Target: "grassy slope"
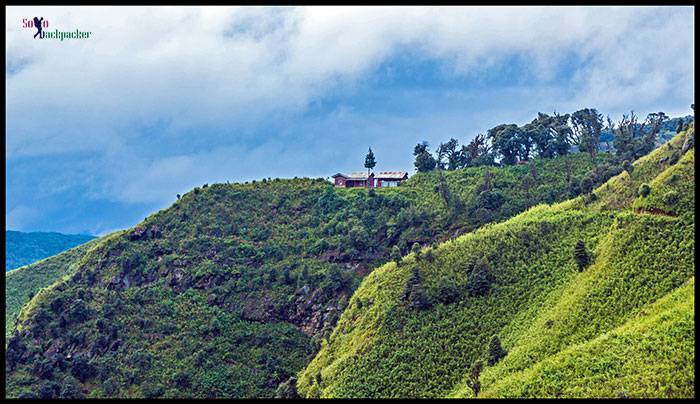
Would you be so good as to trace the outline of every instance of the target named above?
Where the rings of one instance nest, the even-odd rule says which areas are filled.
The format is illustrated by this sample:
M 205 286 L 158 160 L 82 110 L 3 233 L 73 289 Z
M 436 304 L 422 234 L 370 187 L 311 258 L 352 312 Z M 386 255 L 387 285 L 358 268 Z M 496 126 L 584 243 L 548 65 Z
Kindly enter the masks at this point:
M 16 318 L 23 306 L 42 289 L 60 280 L 74 272 L 80 259 L 98 241 L 94 240 L 68 250 L 57 255 L 5 273 L 5 296 L 6 336 L 10 334 L 15 324 Z
M 314 339 L 328 334 L 362 275 L 377 263 L 386 262 L 390 246 L 399 245 L 406 251 L 413 241 L 424 243 L 449 235 L 448 231 L 478 226 L 470 221 L 471 195 L 484 176 L 484 167 L 446 174 L 451 191 L 462 196 L 465 209 L 452 223 L 444 219 L 450 214 L 433 190 L 437 172 L 417 175 L 400 188 L 377 190 L 375 197 L 362 190 L 336 189 L 323 181 L 305 179 L 268 181 L 251 184 L 217 184 L 188 193 L 170 208 L 152 215 L 133 230 L 103 238 L 78 264 L 75 274 L 41 292 L 22 310 L 20 323 L 10 341 L 20 352 L 17 362 L 6 362 L 8 397 L 39 390 L 51 380 L 66 385 L 74 382 L 86 395 L 135 397 L 150 396 L 237 397 L 270 396 L 278 384 L 304 367 L 317 349 Z M 585 155 L 571 155 L 566 158 L 534 162 L 541 174 L 531 179 L 532 188 L 548 188 L 524 200 L 523 177 L 532 175 L 527 167 L 492 168 L 495 186 L 503 194 L 505 203 L 489 213 L 489 220 L 497 220 L 537 202 L 566 199 L 568 192 L 564 165 L 570 166 L 574 181 L 580 179 L 593 163 Z M 80 383 L 72 367 L 76 357 L 84 357 L 96 372 Z M 42 352 L 50 357 L 51 376 L 39 376 L 36 365 Z M 55 357 L 69 354 L 75 359 L 60 367 Z
M 52 256 L 81 244 L 85 243 L 95 238 L 94 236 L 86 235 L 70 235 L 52 232 L 36 232 L 28 233 L 13 231 L 6 231 L 6 271 L 30 264 L 44 258 Z
M 681 288 L 694 274 L 694 217 L 691 210 L 679 218 L 662 214 L 634 213 L 632 207 L 656 201 L 653 192 L 644 203 L 637 200 L 637 187 L 643 182 L 671 184 L 664 180 L 670 171 L 676 173 L 677 192 L 682 195 L 674 209 L 694 209 L 692 193 L 694 175 L 692 150 L 670 169 L 671 156 L 680 149 L 684 136 L 679 136 L 636 163 L 632 175 L 623 173 L 595 191 L 595 200 L 587 204 L 584 197 L 550 207 L 540 206 L 500 224 L 486 227 L 439 246 L 433 263 L 407 256 L 404 265 L 386 264 L 368 276 L 353 296 L 332 335 L 309 366 L 299 376 L 299 392 L 308 397 L 407 397 L 470 396 L 465 380 L 472 362 L 486 357 L 489 336 L 498 334 L 509 354 L 493 367 L 486 367 L 481 376 L 481 396 L 693 396 L 694 367 L 691 361 L 694 349 L 692 301 L 688 304 L 688 287 Z M 409 308 L 398 299 L 411 270 L 418 266 L 428 295 L 437 297 L 436 283 L 448 277 L 459 283 L 462 297 L 450 305 L 438 303 L 424 312 Z M 471 257 L 485 256 L 490 262 L 495 280 L 490 293 L 484 297 L 470 297 L 463 291 L 467 281 L 466 262 Z M 595 262 L 582 273 L 576 270 L 572 251 L 577 239 L 584 240 Z M 642 363 L 650 356 L 658 360 L 652 365 Z M 580 369 L 587 364 L 592 366 L 587 372 Z M 678 212 L 665 206 L 665 213 Z M 631 348 L 623 343 L 633 341 Z

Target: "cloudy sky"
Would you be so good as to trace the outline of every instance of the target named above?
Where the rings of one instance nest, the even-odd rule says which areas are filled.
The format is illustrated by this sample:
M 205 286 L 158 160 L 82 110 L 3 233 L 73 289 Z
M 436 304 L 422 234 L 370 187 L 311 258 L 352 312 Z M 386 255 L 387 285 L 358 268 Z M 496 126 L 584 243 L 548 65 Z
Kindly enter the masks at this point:
M 539 112 L 569 112 L 590 106 L 614 117 L 632 109 L 639 115 L 661 110 L 672 116 L 686 116 L 694 96 L 694 10 L 690 7 L 579 8 L 497 7 L 386 7 L 235 8 L 225 7 L 42 7 L 7 7 L 6 19 L 6 229 L 100 234 L 133 226 L 153 211 L 169 206 L 178 195 L 204 183 L 244 181 L 263 177 L 328 176 L 336 172 L 362 169 L 367 147 L 373 147 L 380 170 L 412 170 L 412 145 L 425 139 L 433 146 L 452 137 L 464 142 L 500 123 L 526 124 Z M 91 31 L 87 40 L 33 39 L 34 29 L 22 28 L 22 19 L 36 16 L 49 21 L 48 31 Z

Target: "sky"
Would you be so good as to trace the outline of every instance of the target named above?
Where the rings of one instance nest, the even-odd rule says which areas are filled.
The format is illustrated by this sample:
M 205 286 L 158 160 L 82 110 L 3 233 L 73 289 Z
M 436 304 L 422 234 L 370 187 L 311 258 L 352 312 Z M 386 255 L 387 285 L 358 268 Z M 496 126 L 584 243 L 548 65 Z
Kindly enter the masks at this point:
M 6 7 L 6 230 L 101 234 L 134 226 L 151 213 L 170 206 L 179 195 L 205 183 L 248 181 L 261 178 L 328 177 L 337 172 L 362 171 L 366 150 L 371 147 L 378 161 L 374 171 L 413 171 L 413 145 L 424 140 L 433 147 L 453 137 L 463 143 L 501 123 L 527 124 L 539 112 L 571 112 L 590 106 L 615 119 L 632 110 L 640 117 L 660 110 L 671 116 L 688 116 L 694 97 L 694 9 L 690 7 L 56 7 Z M 45 31 L 90 31 L 89 39 L 34 39 L 35 28 L 23 28 L 22 20 L 37 16 L 49 22 Z

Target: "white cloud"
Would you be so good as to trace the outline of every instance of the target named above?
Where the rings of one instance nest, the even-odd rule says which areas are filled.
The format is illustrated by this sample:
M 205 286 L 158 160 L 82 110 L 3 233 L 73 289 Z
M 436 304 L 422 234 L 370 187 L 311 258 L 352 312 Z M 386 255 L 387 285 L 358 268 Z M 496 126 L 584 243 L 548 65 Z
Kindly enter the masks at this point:
M 311 101 L 368 75 L 375 67 L 397 53 L 409 49 L 419 57 L 439 59 L 452 74 L 474 78 L 515 56 L 526 60 L 531 80 L 532 102 L 521 110 L 555 108 L 563 110 L 592 105 L 614 114 L 637 106 L 660 105 L 671 97 L 692 101 L 694 81 L 693 8 L 605 7 L 311 7 L 305 8 L 157 7 L 7 7 L 6 27 L 7 79 L 7 158 L 86 151 L 103 157 L 103 181 L 93 189 L 94 194 L 127 201 L 170 200 L 174 188 L 183 191 L 194 182 L 212 182 L 223 165 L 235 166 L 238 172 L 225 172 L 234 178 L 253 177 L 257 153 L 276 153 L 280 176 L 305 158 L 300 149 L 293 160 L 285 161 L 289 145 L 272 136 L 257 150 L 243 150 L 242 146 L 230 144 L 216 149 L 148 156 L 139 151 L 141 142 L 150 135 L 167 144 L 186 136 L 231 136 L 230 142 L 237 144 L 259 132 L 250 130 L 274 119 L 303 111 Z M 21 19 L 42 15 L 53 29 L 92 31 L 92 39 L 67 41 L 33 40 L 31 30 L 20 28 Z M 565 60 L 580 60 L 570 83 L 555 83 Z M 244 164 L 230 164 L 231 155 L 246 155 Z

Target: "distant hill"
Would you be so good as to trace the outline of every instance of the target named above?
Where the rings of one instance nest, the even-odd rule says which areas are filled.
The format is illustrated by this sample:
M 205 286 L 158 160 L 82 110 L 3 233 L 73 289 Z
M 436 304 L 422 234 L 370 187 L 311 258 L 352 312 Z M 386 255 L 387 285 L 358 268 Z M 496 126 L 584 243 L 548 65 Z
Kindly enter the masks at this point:
M 93 239 L 96 237 L 89 235 L 71 235 L 54 232 L 32 232 L 28 233 L 16 231 L 6 231 L 6 271 L 30 264 L 44 258 L 52 256 Z
M 6 336 L 10 333 L 15 324 L 15 320 L 21 308 L 26 304 L 42 289 L 47 287 L 73 273 L 78 262 L 87 251 L 97 243 L 100 239 L 94 239 L 50 257 L 6 273 L 5 282 L 5 292 Z

